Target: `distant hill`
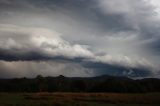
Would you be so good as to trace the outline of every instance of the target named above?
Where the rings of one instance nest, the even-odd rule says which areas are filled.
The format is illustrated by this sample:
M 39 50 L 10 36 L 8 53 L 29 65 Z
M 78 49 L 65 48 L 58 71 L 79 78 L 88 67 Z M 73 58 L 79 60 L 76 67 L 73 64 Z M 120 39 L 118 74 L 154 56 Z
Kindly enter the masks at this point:
M 4 79 L 0 79 L 0 92 L 128 92 L 132 93 L 137 92 L 160 92 L 160 79 L 153 78 L 149 78 L 141 79 L 136 80 L 125 77 L 120 77 L 105 75 L 94 77 L 66 77 L 62 75 L 55 77 L 44 77 L 40 75 L 39 75 L 35 78 L 24 78 Z

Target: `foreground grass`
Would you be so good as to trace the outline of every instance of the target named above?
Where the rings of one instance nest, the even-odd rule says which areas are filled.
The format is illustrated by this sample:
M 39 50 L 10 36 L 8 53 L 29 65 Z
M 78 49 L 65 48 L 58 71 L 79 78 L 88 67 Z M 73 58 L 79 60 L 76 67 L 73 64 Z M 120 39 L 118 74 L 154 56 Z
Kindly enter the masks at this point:
M 121 93 L 0 93 L 0 106 L 46 106 L 88 106 L 130 106 L 160 106 L 160 93 L 155 93 L 137 94 L 131 94 L 125 93 L 127 94 Z

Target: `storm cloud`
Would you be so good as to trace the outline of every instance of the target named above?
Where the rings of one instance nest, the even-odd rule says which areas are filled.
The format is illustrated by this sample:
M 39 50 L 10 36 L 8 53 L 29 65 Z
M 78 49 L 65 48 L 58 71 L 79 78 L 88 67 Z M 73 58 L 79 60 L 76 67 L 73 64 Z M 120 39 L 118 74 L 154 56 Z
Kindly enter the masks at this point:
M 94 76 L 104 74 L 137 77 L 154 77 L 159 75 L 160 43 L 159 45 L 160 37 L 160 11 L 159 13 L 160 6 L 156 4 L 157 0 L 86 0 L 15 0 L 1 0 L 0 4 L 0 77 L 33 77 L 39 74 L 46 76 L 54 76 L 62 74 L 68 76 Z

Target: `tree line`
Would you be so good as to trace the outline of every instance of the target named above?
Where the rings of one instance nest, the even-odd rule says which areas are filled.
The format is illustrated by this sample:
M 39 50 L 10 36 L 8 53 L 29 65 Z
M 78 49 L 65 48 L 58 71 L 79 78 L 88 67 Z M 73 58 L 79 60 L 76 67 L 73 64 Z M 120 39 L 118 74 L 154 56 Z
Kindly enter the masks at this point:
M 74 77 L 76 78 L 65 77 L 61 75 L 57 77 L 44 77 L 40 75 L 39 75 L 35 78 L 24 78 L 4 79 L 0 79 L 0 92 L 124 92 L 128 93 L 149 92 L 160 92 L 160 79 L 152 78 L 150 78 L 135 80 L 129 78 L 123 77 L 103 76 L 86 78 L 82 78 Z

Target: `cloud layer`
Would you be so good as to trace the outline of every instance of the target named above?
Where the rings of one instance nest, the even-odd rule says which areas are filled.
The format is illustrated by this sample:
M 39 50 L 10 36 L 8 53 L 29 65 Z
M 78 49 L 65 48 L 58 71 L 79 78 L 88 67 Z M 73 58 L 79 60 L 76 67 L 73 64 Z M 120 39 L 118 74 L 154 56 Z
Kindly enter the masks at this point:
M 57 56 L 68 57 L 68 58 L 83 57 L 88 57 L 92 56 L 92 54 L 85 46 L 77 44 L 72 45 L 68 42 L 64 40 L 61 38 L 59 33 L 42 28 L 29 28 L 16 26 L 10 25 L 1 25 L 0 28 L 1 33 L 3 34 L 1 37 L 0 45 L 1 53 L 1 59 L 8 60 L 31 60 L 42 59 L 42 60 L 46 58 L 46 59 L 53 58 Z
M 25 76 L 32 77 L 38 74 L 46 75 L 53 75 L 53 76 L 61 74 L 69 76 L 92 76 L 104 74 L 119 75 L 144 77 L 148 76 L 153 77 L 159 73 L 159 69 L 160 35 L 159 29 L 160 27 L 160 16 L 158 10 L 160 7 L 154 4 L 158 1 L 154 0 L 114 0 L 110 1 L 104 0 L 88 0 L 87 2 L 84 0 L 51 0 L 1 0 L 0 4 L 0 71 L 1 77 L 21 77 Z

